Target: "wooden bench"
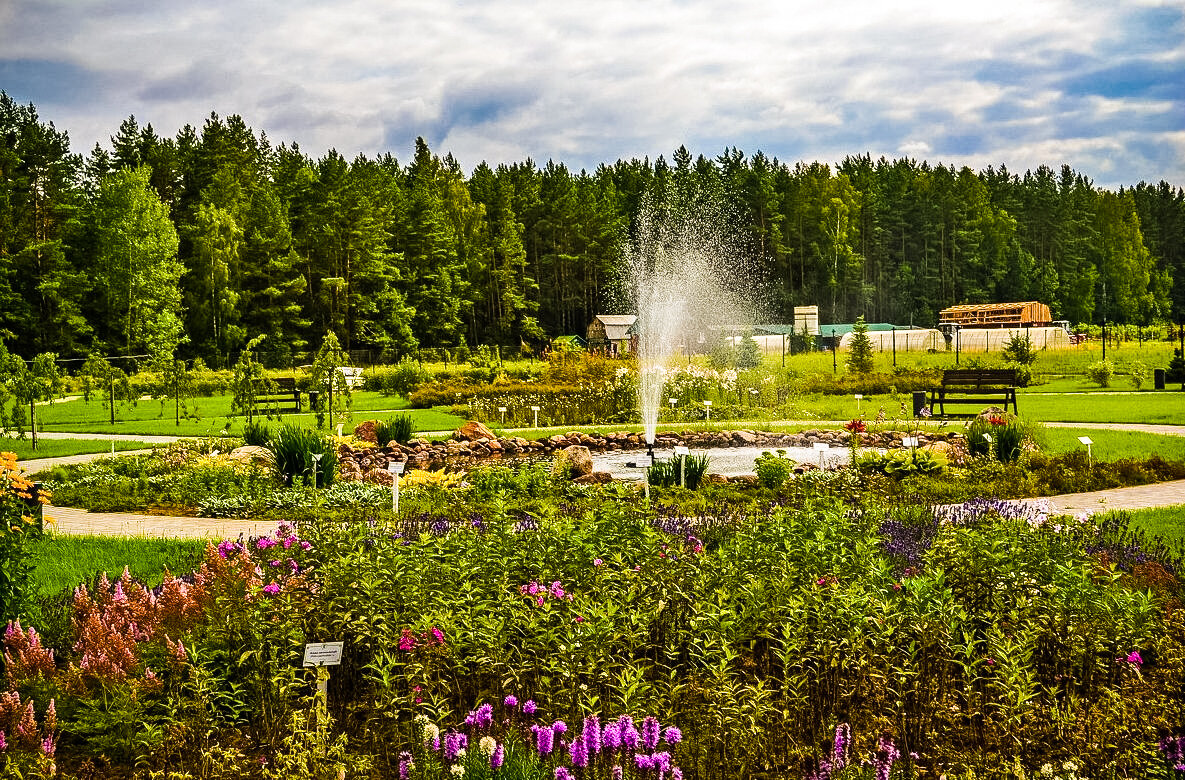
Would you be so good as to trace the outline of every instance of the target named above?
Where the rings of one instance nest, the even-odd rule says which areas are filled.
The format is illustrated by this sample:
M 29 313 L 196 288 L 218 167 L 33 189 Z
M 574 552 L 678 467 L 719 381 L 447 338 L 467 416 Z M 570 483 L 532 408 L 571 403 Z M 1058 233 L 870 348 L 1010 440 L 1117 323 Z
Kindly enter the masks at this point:
M 949 416 L 944 405 L 985 404 L 1001 403 L 1005 412 L 1011 403 L 1013 414 L 1017 412 L 1016 388 L 1017 378 L 1015 369 L 958 369 L 944 371 L 940 387 L 930 391 L 930 408 L 932 413 L 941 416 Z
M 254 395 L 254 402 L 256 406 L 266 413 L 271 414 L 298 413 L 302 411 L 301 398 L 301 392 L 296 387 L 295 377 L 280 377 L 271 380 L 276 389 L 274 393 L 262 393 Z

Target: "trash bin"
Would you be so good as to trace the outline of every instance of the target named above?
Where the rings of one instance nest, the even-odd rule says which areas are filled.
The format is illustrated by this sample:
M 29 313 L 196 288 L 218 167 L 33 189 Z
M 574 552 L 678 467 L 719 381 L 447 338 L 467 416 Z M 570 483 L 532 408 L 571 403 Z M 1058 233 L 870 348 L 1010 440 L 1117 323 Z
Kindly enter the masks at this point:
M 926 407 L 926 399 L 927 395 L 926 391 L 913 391 L 912 395 L 913 399 L 913 416 L 916 418 L 921 416 L 921 410 Z
M 310 410 L 315 411 L 319 410 L 319 401 L 320 391 L 312 390 L 308 392 Z
M 1156 368 L 1154 371 L 1154 390 L 1164 390 L 1166 385 L 1166 370 L 1162 368 Z

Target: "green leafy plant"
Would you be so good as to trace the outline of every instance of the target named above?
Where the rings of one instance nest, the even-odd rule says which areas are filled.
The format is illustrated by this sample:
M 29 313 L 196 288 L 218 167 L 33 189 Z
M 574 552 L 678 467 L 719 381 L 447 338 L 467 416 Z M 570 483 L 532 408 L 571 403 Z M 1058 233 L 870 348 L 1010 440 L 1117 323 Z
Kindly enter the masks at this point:
M 18 619 L 24 613 L 29 595 L 31 564 L 26 548 L 29 539 L 40 533 L 40 501 L 48 501 L 48 493 L 35 494 L 33 484 L 19 467 L 13 453 L 0 453 L 0 622 Z
M 271 437 L 268 425 L 256 419 L 252 419 L 244 424 L 243 433 L 244 444 L 251 446 L 262 446 L 266 447 Z
M 1037 351 L 1028 335 L 1017 332 L 1011 335 L 1003 350 L 1004 361 L 1017 363 L 1024 366 L 1029 366 L 1035 363 L 1037 356 Z
M 325 338 L 315 357 L 310 373 L 311 388 L 320 393 L 318 408 L 314 409 L 316 416 L 318 427 L 324 427 L 327 415 L 333 421 L 345 417 L 352 405 L 351 387 L 341 369 L 348 364 L 348 358 L 334 332 L 330 330 L 326 334 Z
M 376 440 L 380 446 L 386 446 L 390 441 L 395 441 L 401 444 L 406 444 L 413 436 L 414 425 L 413 418 L 407 414 L 401 414 L 375 423 L 375 432 Z
M 697 455 L 677 455 L 668 459 L 656 460 L 647 472 L 647 477 L 650 485 L 661 487 L 673 487 L 681 484 L 690 489 L 697 489 L 706 473 L 710 463 L 710 458 L 707 454 Z
M 890 477 L 900 478 L 912 475 L 934 475 L 943 473 L 947 467 L 947 461 L 944 455 L 923 449 L 911 448 L 907 449 L 890 450 L 884 453 L 869 451 L 860 456 L 857 462 L 860 470 L 882 473 Z
M 273 456 L 275 468 L 288 487 L 300 479 L 315 486 L 329 486 L 333 481 L 336 468 L 336 456 L 331 442 L 317 431 L 286 423 L 276 432 L 267 445 Z
M 1109 387 L 1115 372 L 1114 364 L 1109 360 L 1103 360 L 1092 364 L 1087 368 L 1086 372 L 1089 379 L 1100 387 L 1104 388 Z
M 257 396 L 276 392 L 275 384 L 267 377 L 262 364 L 255 357 L 254 351 L 266 339 L 263 334 L 247 343 L 234 367 L 234 377 L 232 381 L 233 395 L 231 410 L 243 415 L 246 423 L 250 423 L 258 413 Z
M 784 450 L 777 450 L 776 454 L 769 452 L 763 452 L 755 461 L 755 473 L 760 484 L 768 489 L 775 490 L 781 487 L 789 478 L 792 473 L 795 462 L 787 457 Z

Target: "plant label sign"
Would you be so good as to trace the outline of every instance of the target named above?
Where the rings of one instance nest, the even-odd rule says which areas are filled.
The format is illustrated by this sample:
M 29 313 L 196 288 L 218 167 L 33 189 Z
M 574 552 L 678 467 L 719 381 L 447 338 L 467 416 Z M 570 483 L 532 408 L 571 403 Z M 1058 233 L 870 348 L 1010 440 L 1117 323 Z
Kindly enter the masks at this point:
M 315 643 L 309 643 L 305 645 L 304 652 L 303 667 L 318 667 L 334 665 L 340 665 L 344 644 L 344 642 Z

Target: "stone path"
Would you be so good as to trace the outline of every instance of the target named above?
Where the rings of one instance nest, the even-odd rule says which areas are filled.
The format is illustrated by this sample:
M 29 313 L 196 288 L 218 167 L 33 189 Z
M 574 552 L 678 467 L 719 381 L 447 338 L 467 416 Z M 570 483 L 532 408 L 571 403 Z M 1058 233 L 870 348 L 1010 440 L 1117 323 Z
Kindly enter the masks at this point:
M 58 533 L 72 535 L 114 536 L 223 539 L 236 538 L 240 535 L 261 535 L 273 532 L 276 526 L 275 521 L 260 521 L 168 516 L 127 513 L 97 512 L 91 513 L 81 509 L 48 505 L 43 508 L 44 515 L 54 519 Z

